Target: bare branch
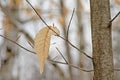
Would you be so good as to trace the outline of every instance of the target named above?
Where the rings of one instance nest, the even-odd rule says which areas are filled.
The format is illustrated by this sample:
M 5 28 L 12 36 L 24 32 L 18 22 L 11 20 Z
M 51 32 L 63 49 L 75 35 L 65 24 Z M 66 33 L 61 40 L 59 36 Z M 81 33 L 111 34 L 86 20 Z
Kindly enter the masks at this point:
M 21 35 L 19 35 L 15 41 L 18 41 L 20 39 Z
M 55 60 L 59 55 L 58 55 L 53 58 L 51 59 Z
M 120 10 L 113 18 L 110 22 L 111 24 L 120 14 Z
M 108 26 L 108 28 L 111 27 L 111 23 L 119 16 L 120 12 L 120 11 L 114 16 L 116 17 L 112 17 L 114 18 L 110 20 Z
M 69 64 L 68 62 L 68 64 L 63 62 L 55 61 L 49 59 L 49 61 L 53 62 L 51 63 L 56 63 L 63 64 L 67 65 L 80 70 L 86 72 L 93 72 L 95 70 L 86 70 L 79 67 L 72 65 L 74 64 Z
M 27 39 L 28 44 L 33 48 L 34 48 L 33 44 L 29 41 Z
M 40 18 L 36 18 L 32 17 L 30 18 L 25 20 L 15 19 L 22 24 L 26 24 L 25 23 L 35 20 L 33 21 L 36 21 Z
M 26 0 L 29 5 L 30 5 L 37 15 L 42 21 L 47 27 L 48 25 L 40 15 L 37 11 L 28 0 Z
M 67 30 L 67 40 L 69 36 L 69 30 L 73 17 L 75 10 L 75 9 L 74 7 L 72 14 L 72 15 L 69 22 Z
M 1 37 L 17 45 L 23 49 L 34 54 L 36 54 L 36 53 L 30 50 L 29 50 L 26 48 L 22 46 L 16 42 L 2 35 L 0 35 L 0 37 Z
M 68 65 L 68 62 L 65 58 L 57 47 L 56 48 L 57 50 L 64 60 Z
M 67 41 L 69 44 L 77 50 L 84 54 L 85 56 L 91 59 L 94 59 L 86 53 L 75 46 L 71 43 L 72 42 Z

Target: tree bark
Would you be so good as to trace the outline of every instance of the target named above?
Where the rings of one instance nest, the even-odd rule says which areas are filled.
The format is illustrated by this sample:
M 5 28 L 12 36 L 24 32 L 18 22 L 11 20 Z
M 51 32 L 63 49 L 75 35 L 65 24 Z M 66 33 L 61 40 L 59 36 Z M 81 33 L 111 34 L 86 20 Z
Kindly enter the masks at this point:
M 91 16 L 91 24 L 92 40 L 93 54 L 93 58 L 94 74 L 94 79 L 97 80 L 114 80 L 114 78 L 113 73 L 114 75 L 113 66 L 113 60 L 112 47 L 111 32 L 111 27 L 109 27 L 107 26 L 111 23 L 109 22 L 110 20 L 110 5 L 109 0 L 90 0 Z

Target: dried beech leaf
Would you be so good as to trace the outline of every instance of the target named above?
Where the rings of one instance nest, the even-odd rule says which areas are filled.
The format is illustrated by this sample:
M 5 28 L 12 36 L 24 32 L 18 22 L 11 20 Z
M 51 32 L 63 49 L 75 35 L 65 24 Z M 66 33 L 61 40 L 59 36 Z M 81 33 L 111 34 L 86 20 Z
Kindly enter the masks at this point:
M 58 29 L 55 27 L 50 26 L 50 28 L 46 27 L 40 30 L 36 35 L 34 41 L 34 49 L 37 54 L 38 58 L 40 62 L 40 73 L 42 73 L 44 69 L 44 65 L 46 60 L 48 56 L 50 44 L 51 35 L 59 35 L 60 34 Z

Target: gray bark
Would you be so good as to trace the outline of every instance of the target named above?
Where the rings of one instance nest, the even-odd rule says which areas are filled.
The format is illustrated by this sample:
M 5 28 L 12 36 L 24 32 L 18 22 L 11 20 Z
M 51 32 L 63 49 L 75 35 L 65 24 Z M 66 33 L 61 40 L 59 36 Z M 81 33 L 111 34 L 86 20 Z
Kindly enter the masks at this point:
M 109 0 L 90 0 L 91 14 L 91 24 L 92 40 L 93 54 L 93 58 L 94 74 L 94 79 L 97 80 L 114 80 L 113 75 L 114 74 L 113 67 L 113 60 L 112 47 L 111 32 L 111 27 L 108 27 L 110 19 L 110 5 Z

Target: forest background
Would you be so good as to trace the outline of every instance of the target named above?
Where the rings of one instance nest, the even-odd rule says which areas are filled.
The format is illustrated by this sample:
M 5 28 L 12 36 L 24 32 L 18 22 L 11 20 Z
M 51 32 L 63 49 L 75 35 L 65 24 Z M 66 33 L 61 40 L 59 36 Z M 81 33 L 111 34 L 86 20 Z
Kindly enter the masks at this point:
M 92 45 L 91 34 L 90 13 L 90 4 L 89 0 L 34 0 L 29 0 L 29 2 L 33 5 L 34 9 L 31 7 L 29 3 L 25 0 L 0 0 L 0 80 L 91 80 L 94 78 L 93 71 L 93 65 L 92 60 L 91 60 L 83 54 L 81 53 L 87 53 L 87 55 L 92 56 Z M 60 30 L 60 35 L 64 37 L 67 41 L 67 38 L 73 46 L 71 46 L 68 42 L 64 40 L 59 37 L 52 36 L 50 46 L 49 56 L 47 61 L 45 64 L 45 68 L 43 74 L 40 74 L 40 67 L 38 59 L 38 57 L 34 54 L 29 51 L 34 51 L 33 47 L 34 43 L 34 39 L 36 34 L 38 31 L 46 26 L 43 21 L 39 18 L 35 11 L 36 10 L 42 18 L 48 25 L 55 26 Z M 120 78 L 120 74 L 119 70 L 120 66 L 119 60 L 120 62 L 120 35 L 120 16 L 116 16 L 118 17 L 112 22 L 112 42 L 114 61 L 114 68 L 116 69 L 114 73 L 115 77 L 114 76 L 115 80 L 119 80 Z M 111 18 L 113 18 L 120 10 L 120 0 L 110 0 L 110 2 Z

